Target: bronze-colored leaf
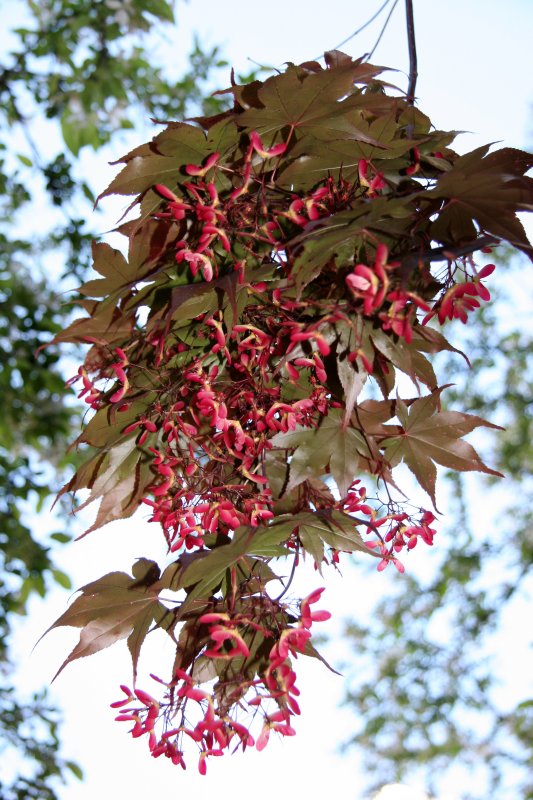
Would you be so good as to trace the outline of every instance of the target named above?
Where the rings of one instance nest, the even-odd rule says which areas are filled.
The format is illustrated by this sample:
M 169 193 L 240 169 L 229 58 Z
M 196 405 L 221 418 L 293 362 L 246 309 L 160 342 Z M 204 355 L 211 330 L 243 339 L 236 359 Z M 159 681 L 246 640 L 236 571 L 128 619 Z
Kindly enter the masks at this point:
M 395 410 L 403 430 L 383 442 L 386 455 L 392 466 L 404 461 L 435 504 L 436 463 L 457 471 L 477 471 L 502 477 L 501 473 L 491 469 L 484 464 L 473 447 L 461 438 L 479 426 L 494 428 L 500 427 L 484 420 L 477 416 L 454 411 L 440 411 L 440 391 L 414 401 L 409 408 L 398 399 Z
M 89 656 L 127 637 L 132 659 L 135 678 L 140 650 L 145 637 L 153 625 L 164 627 L 163 621 L 172 614 L 159 600 L 157 593 L 150 591 L 152 584 L 145 586 L 138 586 L 138 579 L 122 572 L 112 572 L 81 588 L 82 593 L 43 635 L 56 627 L 69 626 L 81 628 L 80 640 L 56 673 L 54 681 L 67 664 L 79 658 Z M 150 562 L 148 569 L 154 568 L 154 562 Z
M 452 168 L 440 177 L 436 187 L 424 195 L 429 198 L 446 198 L 447 202 L 431 227 L 432 236 L 441 242 L 454 244 L 475 239 L 476 231 L 472 224 L 472 219 L 485 231 L 508 242 L 528 255 L 533 261 L 533 251 L 521 223 L 516 215 L 519 211 L 531 206 L 533 199 L 533 180 L 524 174 L 533 164 L 533 156 L 517 149 L 504 148 L 488 154 L 489 145 L 485 145 L 457 159 Z

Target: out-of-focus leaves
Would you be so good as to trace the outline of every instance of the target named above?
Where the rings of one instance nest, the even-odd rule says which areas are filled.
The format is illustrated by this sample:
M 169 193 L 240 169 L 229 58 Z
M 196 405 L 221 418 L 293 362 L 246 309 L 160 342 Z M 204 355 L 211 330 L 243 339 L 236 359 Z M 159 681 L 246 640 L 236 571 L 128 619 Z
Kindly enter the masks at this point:
M 498 500 L 497 525 L 479 523 L 480 494 L 472 495 L 462 475 L 449 476 L 449 518 L 435 552 L 439 565 L 417 580 L 411 575 L 383 597 L 370 612 L 372 623 L 351 622 L 345 632 L 354 645 L 348 670 L 350 684 L 346 699 L 355 715 L 353 743 L 364 756 L 370 779 L 377 785 L 400 780 L 407 783 L 412 775 L 424 780 L 428 792 L 438 797 L 450 773 L 461 771 L 465 796 L 483 800 L 487 797 L 530 797 L 531 700 L 506 700 L 503 708 L 494 687 L 502 688 L 513 677 L 498 670 L 502 640 L 507 648 L 514 646 L 506 621 L 514 617 L 513 606 L 527 590 L 532 560 L 531 469 L 531 373 L 532 342 L 523 328 L 500 330 L 499 314 L 505 315 L 505 301 L 496 288 L 496 301 L 478 314 L 463 334 L 461 345 L 468 352 L 472 367 L 456 375 L 456 383 L 443 397 L 447 404 L 464 403 L 477 414 L 490 416 L 506 427 L 492 435 L 489 429 L 483 439 L 484 451 L 490 451 L 491 462 L 506 474 L 508 503 Z M 519 261 L 509 269 L 505 252 L 498 259 L 507 285 L 527 266 Z M 492 481 L 488 477 L 478 489 L 486 503 L 490 498 Z M 446 370 L 454 369 L 455 362 L 447 361 Z
M 2 750 L 4 759 L 10 751 L 24 757 L 24 770 L 12 777 L 0 778 L 0 795 L 3 800 L 17 800 L 29 798 L 33 800 L 58 800 L 58 786 L 67 781 L 69 772 L 81 781 L 83 773 L 77 764 L 60 756 L 58 752 L 60 744 L 59 735 L 60 717 L 56 709 L 51 705 L 44 691 L 27 698 L 16 696 L 12 688 L 2 687 L 0 691 L 0 711 L 2 722 Z

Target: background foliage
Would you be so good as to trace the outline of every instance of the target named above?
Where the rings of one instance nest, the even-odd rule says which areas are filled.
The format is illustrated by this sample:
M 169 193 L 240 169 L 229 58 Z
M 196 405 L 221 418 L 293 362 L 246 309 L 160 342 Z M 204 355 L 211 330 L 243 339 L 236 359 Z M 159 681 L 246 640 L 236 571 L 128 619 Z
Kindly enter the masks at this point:
M 77 161 L 83 148 L 101 149 L 115 133 L 150 117 L 184 116 L 199 109 L 217 111 L 221 102 L 206 97 L 209 73 L 224 64 L 215 49 L 204 53 L 199 43 L 194 44 L 186 74 L 173 81 L 165 77 L 144 35 L 154 26 L 173 23 L 173 5 L 163 0 L 133 0 L 127 3 L 57 0 L 11 4 L 24 22 L 12 33 L 10 51 L 3 54 L 0 66 L 0 258 L 0 346 L 4 355 L 0 367 L 0 567 L 3 577 L 0 590 L 0 657 L 3 671 L 9 681 L 9 638 L 13 614 L 23 614 L 32 595 L 44 596 L 51 582 L 70 589 L 70 579 L 53 565 L 52 547 L 70 540 L 68 517 L 61 515 L 60 530 L 45 540 L 36 528 L 33 513 L 56 492 L 69 461 L 63 458 L 64 446 L 79 418 L 79 410 L 65 390 L 65 377 L 57 351 L 38 349 L 67 324 L 72 310 L 63 293 L 86 274 L 90 260 L 92 190 Z M 21 774 L 13 779 L 0 777 L 0 794 L 4 800 L 21 797 L 55 797 L 56 778 L 66 776 L 65 767 L 79 776 L 79 768 L 58 755 L 57 711 L 47 709 L 44 697 L 18 698 L 7 682 L 0 696 L 3 764 L 17 751 Z M 43 209 L 43 221 L 35 217 L 35 209 Z
M 433 564 L 426 564 L 427 574 L 417 578 L 410 574 L 405 582 L 385 596 L 374 608 L 372 626 L 351 622 L 345 631 L 353 646 L 353 663 L 347 668 L 352 677 L 346 699 L 359 721 L 352 743 L 364 750 L 366 767 L 376 783 L 422 776 L 429 791 L 436 797 L 449 775 L 463 787 L 461 797 L 531 798 L 533 789 L 529 780 L 533 739 L 532 700 L 501 693 L 501 635 L 511 616 L 523 620 L 530 592 L 533 539 L 531 460 L 533 386 L 531 379 L 533 344 L 530 331 L 505 311 L 516 301 L 504 289 L 518 279 L 526 264 L 510 252 L 500 261 L 506 276 L 490 304 L 478 314 L 462 335 L 465 349 L 472 354 L 472 369 L 459 374 L 455 365 L 456 384 L 449 401 L 459 400 L 476 412 L 505 426 L 505 431 L 486 435 L 482 452 L 506 475 L 503 486 L 493 481 L 478 486 L 459 475 L 447 475 L 449 509 Z M 479 499 L 472 501 L 473 492 L 476 498 L 496 496 L 490 507 L 494 514 L 494 524 L 488 525 Z M 528 646 L 524 629 L 524 655 Z

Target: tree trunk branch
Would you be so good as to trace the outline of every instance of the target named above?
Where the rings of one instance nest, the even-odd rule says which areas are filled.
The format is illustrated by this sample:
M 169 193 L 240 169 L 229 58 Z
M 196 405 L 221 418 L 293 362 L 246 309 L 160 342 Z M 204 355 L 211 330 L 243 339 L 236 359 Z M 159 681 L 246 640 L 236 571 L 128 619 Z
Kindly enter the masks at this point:
M 407 92 L 407 100 L 410 105 L 414 105 L 415 95 L 415 89 L 418 75 L 417 66 L 417 57 L 415 36 L 413 4 L 412 0 L 405 0 L 406 19 L 409 60 L 409 82 Z

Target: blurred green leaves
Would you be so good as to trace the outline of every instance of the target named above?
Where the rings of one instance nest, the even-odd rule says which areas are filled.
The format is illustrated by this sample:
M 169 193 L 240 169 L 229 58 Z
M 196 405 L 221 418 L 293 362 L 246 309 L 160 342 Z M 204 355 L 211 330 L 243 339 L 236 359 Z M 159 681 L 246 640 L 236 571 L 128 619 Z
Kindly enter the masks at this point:
M 60 516 L 62 529 L 47 536 L 35 527 L 35 513 L 57 491 L 68 463 L 61 455 L 81 412 L 65 385 L 65 366 L 54 349 L 45 346 L 52 336 L 70 324 L 72 285 L 86 278 L 90 261 L 90 218 L 96 192 L 89 175 L 84 174 L 78 159 L 84 148 L 101 149 L 116 131 L 129 129 L 152 117 L 167 118 L 216 111 L 222 106 L 219 99 L 200 100 L 207 95 L 211 71 L 226 65 L 215 48 L 205 52 L 196 40 L 183 73 L 171 77 L 157 50 L 158 32 L 173 23 L 175 3 L 164 0 L 49 0 L 45 2 L 11 2 L 3 24 L 23 19 L 11 33 L 11 47 L 0 56 L 0 416 L 0 635 L 0 661 L 7 670 L 13 614 L 25 613 L 32 596 L 43 597 L 53 583 L 70 590 L 70 578 L 54 565 L 53 549 L 70 540 L 66 515 Z M 59 757 L 58 716 L 40 696 L 24 702 L 8 687 L 0 692 L 0 734 L 3 763 L 13 748 L 26 768 L 11 782 L 0 781 L 1 800 L 28 798 L 55 800 L 57 781 L 70 774 L 82 778 L 80 767 Z

